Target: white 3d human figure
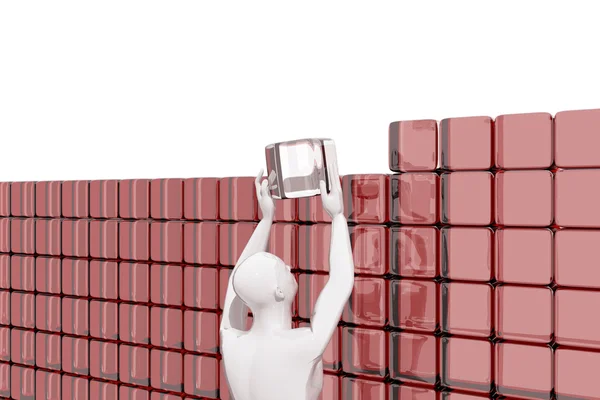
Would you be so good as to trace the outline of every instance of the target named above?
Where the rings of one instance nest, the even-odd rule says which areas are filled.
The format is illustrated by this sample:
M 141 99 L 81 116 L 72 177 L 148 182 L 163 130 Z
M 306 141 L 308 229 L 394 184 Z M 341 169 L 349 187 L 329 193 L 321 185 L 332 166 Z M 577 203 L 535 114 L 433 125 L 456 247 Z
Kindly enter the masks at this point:
M 298 287 L 290 268 L 278 257 L 266 252 L 275 209 L 274 203 L 269 192 L 267 179 L 261 183 L 263 171 L 259 173 L 255 183 L 259 203 L 263 216 L 232 272 L 228 285 L 220 328 L 221 346 L 226 375 L 232 397 L 236 400 L 317 400 L 322 389 L 323 379 L 322 354 L 330 341 L 353 289 L 354 279 L 354 266 L 347 222 L 343 214 L 343 198 L 337 166 L 333 166 L 329 172 L 331 190 L 328 194 L 323 181 L 320 187 L 323 206 L 332 218 L 329 280 L 317 299 L 309 328 L 292 329 L 292 316 L 291 309 Z M 249 331 L 245 330 L 248 312 L 248 306 L 252 312 L 253 323 Z

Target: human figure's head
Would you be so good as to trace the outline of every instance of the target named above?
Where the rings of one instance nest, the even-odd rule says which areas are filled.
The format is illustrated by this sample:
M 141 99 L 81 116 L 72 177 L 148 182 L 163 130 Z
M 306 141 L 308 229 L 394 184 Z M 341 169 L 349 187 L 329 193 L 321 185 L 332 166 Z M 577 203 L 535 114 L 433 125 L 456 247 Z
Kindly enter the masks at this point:
M 288 266 L 278 257 L 272 254 L 265 252 L 259 252 L 247 258 L 238 268 L 233 277 L 233 288 L 238 297 L 247 304 L 254 313 L 264 308 L 269 308 L 276 304 L 281 304 L 290 308 L 297 292 L 298 286 L 289 266 Z

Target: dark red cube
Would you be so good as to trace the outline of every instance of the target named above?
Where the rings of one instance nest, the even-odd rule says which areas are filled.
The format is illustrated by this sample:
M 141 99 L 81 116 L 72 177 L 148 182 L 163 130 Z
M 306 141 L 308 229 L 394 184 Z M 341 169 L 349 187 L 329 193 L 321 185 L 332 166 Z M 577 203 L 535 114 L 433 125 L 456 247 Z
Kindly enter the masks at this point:
M 350 227 L 350 238 L 353 254 L 355 273 L 361 274 L 378 275 L 380 276 L 388 273 L 389 251 L 389 234 L 387 228 L 383 226 L 363 226 L 359 225 Z M 321 245 L 330 247 L 330 243 L 326 242 Z
M 38 367 L 61 371 L 61 336 L 58 334 L 48 334 L 40 332 L 35 333 L 35 354 L 36 364 Z
M 64 256 L 75 257 L 89 257 L 89 220 L 62 220 L 62 252 Z
M 499 282 L 547 285 L 551 282 L 552 276 L 553 252 L 553 232 L 549 229 L 533 229 L 503 228 L 497 230 L 495 234 L 496 244 L 496 277 Z M 560 260 L 563 254 L 570 258 L 565 251 L 557 250 L 557 271 L 561 264 Z M 575 269 L 579 268 L 579 264 L 570 266 Z M 559 243 L 558 235 L 555 243 Z
M 35 257 L 31 256 L 21 256 L 13 255 L 11 258 L 11 273 L 10 271 L 12 289 L 17 290 L 29 291 L 33 292 L 35 289 L 36 278 L 35 280 Z
M 62 184 L 62 191 L 61 195 L 62 205 L 62 216 L 68 218 L 89 218 L 89 181 L 64 181 Z
M 105 220 L 107 221 L 92 220 L 90 223 L 90 256 L 94 258 L 114 259 L 118 259 L 118 247 L 119 243 L 118 232 L 119 222 L 115 220 Z
M 452 227 L 441 229 L 441 277 L 448 278 L 454 280 L 482 281 L 487 282 L 492 278 L 494 269 L 493 246 L 494 242 L 493 237 L 494 233 L 491 228 L 477 227 Z
M 150 223 L 146 220 L 142 220 L 140 221 L 119 221 L 119 255 L 120 259 L 142 261 L 149 260 L 150 252 Z
M 119 217 L 129 219 L 145 219 L 150 217 L 150 181 L 146 179 L 134 179 L 132 180 L 121 180 L 119 183 Z
M 376 330 L 348 327 L 344 327 L 342 331 L 342 369 L 346 372 L 361 375 L 383 378 L 386 373 L 387 362 L 386 339 L 386 333 L 382 330 Z
M 596 291 L 590 291 L 558 289 L 555 294 L 555 325 L 554 336 L 556 341 L 559 345 L 576 346 L 582 346 L 595 349 L 600 349 L 600 338 L 597 333 L 600 331 L 600 320 L 591 316 L 587 310 L 597 310 L 600 305 L 600 292 Z
M 416 172 L 390 176 L 390 221 L 402 223 L 400 224 L 428 225 L 437 223 L 439 219 L 438 211 L 439 185 L 439 178 L 438 174 L 431 172 Z
M 119 345 L 119 378 L 121 382 L 144 386 L 149 386 L 150 382 L 150 350 L 144 347 L 123 345 Z
M 138 305 L 121 303 L 119 306 L 119 339 L 126 342 L 141 344 L 150 344 L 150 314 L 149 307 L 142 305 Z
M 256 194 L 255 181 L 255 177 L 230 177 L 220 179 L 219 186 L 219 219 L 233 221 L 254 221 L 258 219 L 258 215 L 259 209 Z
M 555 224 L 564 227 L 573 227 L 596 228 L 600 228 L 600 207 L 597 206 L 600 202 L 600 188 L 595 184 L 600 178 L 600 169 L 589 169 L 567 170 L 559 169 L 555 175 L 554 210 Z
M 36 328 L 42 330 L 61 333 L 62 328 L 61 303 L 61 296 L 48 296 L 40 294 L 36 294 Z
M 496 202 L 496 212 L 495 219 L 498 224 L 510 226 L 550 226 L 553 220 L 553 176 L 552 172 L 545 170 L 529 171 L 502 171 L 496 174 L 495 180 L 496 184 Z
M 119 181 L 115 180 L 96 180 L 90 182 L 90 216 L 93 218 L 117 218 L 118 214 L 119 193 Z
M 85 299 L 72 298 L 68 297 L 62 297 L 62 326 L 63 332 L 69 334 L 86 336 L 89 335 L 89 300 Z
M 190 178 L 184 180 L 184 218 L 188 220 L 218 220 L 219 193 L 219 178 Z
M 66 258 L 62 260 L 62 291 L 65 295 L 78 296 L 83 297 L 88 296 L 89 290 L 89 261 L 78 259 Z
M 561 167 L 600 167 L 600 155 L 596 150 L 600 144 L 600 138 L 597 133 L 600 128 L 600 109 L 595 109 L 591 110 L 579 110 L 558 112 L 555 116 L 554 123 L 554 158 L 556 166 Z
M 483 392 L 489 392 L 492 388 L 493 375 L 492 364 L 492 353 L 493 347 L 491 342 L 487 340 L 477 340 L 457 337 L 441 338 L 440 349 L 440 367 L 441 381 L 443 385 L 453 388 Z
M 183 392 L 183 381 L 184 377 L 183 370 L 183 358 L 182 353 L 152 349 L 151 352 L 151 365 L 157 367 L 151 368 L 151 386 L 155 388 L 175 392 Z
M 118 304 L 114 302 L 91 300 L 90 303 L 90 333 L 92 337 L 111 340 L 117 340 L 119 336 Z
M 117 381 L 119 376 L 118 359 L 118 346 L 114 343 L 91 340 L 90 343 L 90 375 L 94 377 L 110 380 Z
M 11 200 L 10 202 L 11 206 L 11 215 L 17 217 L 35 217 L 35 182 L 13 182 L 11 186 L 11 192 L 10 190 Z
M 356 277 L 354 280 L 354 288 L 345 308 L 342 316 L 342 320 L 349 323 L 383 328 L 387 321 L 386 309 L 387 289 L 387 285 L 385 280 L 381 278 L 369 277 Z
M 150 238 L 151 248 L 150 256 L 152 261 L 165 262 L 183 262 L 183 222 L 152 222 L 150 226 L 151 230 Z
M 347 175 L 342 178 L 342 189 L 344 196 L 344 214 L 350 222 L 378 224 L 387 222 L 388 218 L 388 184 L 389 177 L 386 175 L 364 174 L 362 175 Z
M 274 221 L 279 222 L 294 222 L 298 221 L 298 217 L 299 209 L 298 203 L 300 199 L 277 199 L 275 205 L 275 210 Z M 262 213 L 259 207 L 258 218 L 262 220 Z
M 525 114 L 502 115 L 497 117 L 494 124 L 495 152 L 495 164 L 498 169 L 522 169 L 537 168 L 541 169 L 548 168 L 552 165 L 553 159 L 552 139 L 553 121 L 552 115 L 548 113 L 529 113 Z
M 151 218 L 158 219 L 179 220 L 183 218 L 183 179 L 155 179 L 150 181 L 150 204 Z
M 187 222 L 184 225 L 184 261 L 187 263 L 217 265 L 219 261 L 218 257 L 219 255 L 219 223 L 210 221 L 197 223 Z
M 454 334 L 460 334 L 478 337 L 487 337 L 491 335 L 492 327 L 492 301 L 493 291 L 491 285 L 479 283 L 477 284 L 453 282 L 451 283 L 441 283 L 441 314 L 441 327 L 444 332 Z
M 443 169 L 454 170 L 484 170 L 489 169 L 493 166 L 492 151 L 492 140 L 493 122 L 491 118 L 486 116 L 471 117 L 451 118 L 445 119 L 440 122 L 440 127 L 441 166 Z
M 439 230 L 434 227 L 415 227 L 404 226 L 390 228 L 390 254 L 391 260 L 390 273 L 406 277 L 413 277 L 434 278 L 438 272 L 438 254 Z
M 513 395 L 518 393 L 521 397 L 532 398 L 543 398 L 550 399 L 551 391 L 553 387 L 552 366 L 553 362 L 552 351 L 550 347 L 540 346 L 532 346 L 510 343 L 499 343 L 495 345 L 496 354 L 495 371 L 495 380 L 498 393 L 502 395 Z
M 89 339 L 66 336 L 62 336 L 62 369 L 66 372 L 81 375 L 89 375 L 90 361 L 90 346 Z
M 218 270 L 214 267 L 203 267 L 187 266 L 183 268 L 184 296 L 184 305 L 191 307 L 214 310 L 218 309 Z
M 496 299 L 495 303 L 496 309 L 496 335 L 503 339 L 528 342 L 547 343 L 551 341 L 553 330 L 553 294 L 550 288 L 534 287 L 526 287 L 502 285 L 495 289 Z
M 391 326 L 399 328 L 433 333 L 437 328 L 437 318 L 436 314 L 437 296 L 437 287 L 435 282 L 420 280 L 403 279 L 401 280 L 394 280 L 389 282 L 389 311 L 390 315 L 389 320 Z
M 307 222 L 322 223 L 329 223 L 333 221 L 330 216 L 323 207 L 322 202 L 321 196 L 311 196 L 313 197 L 298 198 L 298 217 L 299 221 Z
M 459 225 L 470 225 L 483 226 L 492 224 L 492 187 L 493 177 L 492 173 L 483 171 L 463 171 L 457 172 L 445 173 L 441 175 L 441 222 L 446 224 Z
M 389 127 L 389 166 L 390 170 L 398 172 L 425 171 L 432 171 L 436 169 L 438 162 L 438 125 L 436 120 L 415 120 L 413 121 L 401 121 L 391 123 Z
M 195 351 L 195 352 L 216 354 L 219 349 L 219 316 L 215 313 L 211 312 L 186 310 L 184 313 L 184 325 L 183 329 L 184 341 L 184 346 L 186 350 Z
M 298 231 L 298 266 L 301 270 L 318 271 L 326 272 L 329 271 L 329 254 L 331 243 L 331 224 L 323 224 L 305 225 L 300 225 Z
M 12 218 L 10 225 L 10 230 L 11 234 L 10 238 L 11 250 L 14 253 L 31 254 L 35 254 L 35 219 L 31 218 Z
M 184 358 L 184 387 L 185 393 L 204 397 L 202 398 L 219 399 L 219 366 L 216 358 L 186 354 Z
M 235 266 L 240 256 L 257 226 L 257 223 L 249 222 L 239 222 L 237 223 L 220 225 L 219 232 L 219 239 L 220 243 L 229 244 L 220 246 L 219 252 L 220 250 L 219 261 L 220 265 L 229 266 Z
M 62 248 L 61 243 L 61 229 L 62 223 L 60 219 L 36 219 L 35 223 L 36 253 L 45 255 L 60 256 Z

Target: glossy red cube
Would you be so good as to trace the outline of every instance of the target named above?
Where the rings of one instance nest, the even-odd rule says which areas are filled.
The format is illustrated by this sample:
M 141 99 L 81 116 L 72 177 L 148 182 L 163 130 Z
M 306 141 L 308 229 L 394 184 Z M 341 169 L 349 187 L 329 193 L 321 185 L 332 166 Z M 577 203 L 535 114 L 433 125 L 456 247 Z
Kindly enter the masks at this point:
M 487 282 L 492 278 L 494 269 L 493 245 L 494 243 L 493 239 L 494 233 L 492 229 L 481 227 L 451 227 L 441 229 L 441 277 L 448 278 L 454 280 L 482 281 Z
M 231 275 L 233 268 L 228 268 L 224 267 L 219 269 L 219 308 L 222 310 L 224 306 L 224 303 Z
M 152 391 L 151 394 L 150 400 L 181 400 L 184 398 L 183 397 L 176 395 L 171 394 L 167 394 L 163 392 Z
M 39 332 L 35 333 L 35 358 L 37 367 L 61 371 L 61 336 L 58 334 L 50 334 Z
M 150 181 L 146 179 L 132 179 L 130 180 L 121 180 L 119 183 L 119 217 L 130 219 L 147 219 L 150 215 Z
M 90 340 L 90 375 L 93 377 L 116 381 L 119 377 L 118 356 L 118 348 L 117 344 L 109 342 L 105 342 L 94 340 Z
M 62 325 L 61 306 L 62 304 L 60 296 L 48 296 L 40 294 L 36 294 L 36 308 L 35 312 L 36 322 L 36 328 L 42 330 L 60 333 L 62 329 L 61 323 Z
M 35 328 L 35 296 L 33 293 L 13 292 L 10 295 L 10 312 L 8 312 L 8 307 L 4 305 L 5 311 L 10 318 L 10 323 L 5 325 L 12 325 L 18 327 L 27 328 L 31 329 Z M 1 320 L 6 320 L 6 313 Z M 1 302 L 6 304 L 4 301 Z
M 394 280 L 389 282 L 389 323 L 393 327 L 433 333 L 437 327 L 436 306 L 437 308 L 437 295 L 438 289 L 435 282 L 419 280 L 403 279 L 401 280 Z
M 61 195 L 62 205 L 62 216 L 68 218 L 89 218 L 89 181 L 64 181 L 62 184 L 62 191 Z
M 90 300 L 90 333 L 92 337 L 111 340 L 117 340 L 119 337 L 119 329 L 118 304 L 115 302 Z
M 204 266 L 200 267 L 192 266 L 187 266 L 183 268 L 184 296 L 183 300 L 185 305 L 189 307 L 214 310 L 218 309 L 218 272 L 217 268 Z
M 7 290 L 0 290 L 0 325 L 12 325 L 11 318 L 11 312 L 12 308 L 11 305 L 11 301 L 12 293 Z
M 329 272 L 329 254 L 331 243 L 331 224 L 315 224 L 313 225 L 300 225 L 298 229 L 298 267 L 302 270 Z
M 175 392 L 183 392 L 183 380 L 184 376 L 183 371 L 183 358 L 182 353 L 152 349 L 150 359 L 151 365 L 156 367 L 151 369 L 151 386 L 155 388 Z
M 10 238 L 11 250 L 13 253 L 30 254 L 35 254 L 35 219 L 31 218 L 12 218 L 10 225 Z
M 378 224 L 386 222 L 388 219 L 387 211 L 388 189 L 388 175 L 364 174 L 362 175 L 347 175 L 342 178 L 342 189 L 344 196 L 344 214 L 349 222 L 353 222 L 371 224 Z
M 118 232 L 119 222 L 115 220 L 108 220 L 104 221 L 96 220 L 92 220 L 90 223 L 90 256 L 94 258 L 114 259 L 118 259 L 118 243 L 119 245 Z
M 405 399 L 414 400 L 438 400 L 438 396 L 435 390 L 429 388 L 418 386 L 411 386 L 395 384 L 390 384 L 392 385 L 388 385 L 389 400 L 401 400 Z M 452 394 L 450 393 L 443 393 L 443 400 L 447 400 Z M 453 396 L 451 400 L 456 400 Z
M 184 201 L 184 218 L 188 220 L 218 220 L 219 191 L 219 178 L 188 178 L 183 181 Z
M 119 345 L 119 380 L 126 383 L 144 386 L 149 386 L 150 382 L 150 350 L 147 348 L 136 346 L 123 345 Z
M 61 256 L 61 226 L 62 224 L 60 219 L 36 219 L 35 224 L 35 235 L 36 239 L 35 243 L 36 253 L 46 255 Z
M 297 199 L 298 203 L 298 217 L 299 221 L 307 222 L 322 223 L 330 223 L 332 220 L 330 216 L 327 212 L 323 207 L 322 200 L 321 196 L 313 196 L 311 197 L 306 197 Z
M 390 170 L 398 172 L 425 171 L 432 171 L 437 168 L 438 160 L 438 125 L 436 120 L 415 120 L 413 121 L 406 121 L 392 122 L 389 127 L 389 166 Z
M 122 262 L 119 265 L 119 298 L 124 301 L 143 302 L 148 302 L 150 297 L 150 266 L 147 264 Z
M 343 371 L 354 374 L 375 377 L 383 378 L 386 373 L 387 362 L 386 341 L 386 333 L 382 330 L 377 330 L 349 327 L 344 327 L 342 330 L 342 366 Z
M 117 300 L 119 288 L 118 281 L 118 263 L 114 261 L 109 261 L 91 260 L 89 265 L 90 287 L 90 295 L 95 298 L 112 299 Z
M 119 255 L 120 259 L 142 261 L 149 260 L 150 252 L 150 221 L 142 220 L 140 221 L 119 221 Z
M 69 258 L 62 259 L 62 291 L 64 295 L 78 296 L 83 297 L 88 296 L 89 290 L 89 261 L 85 260 Z
M 11 331 L 11 361 L 15 363 L 34 366 L 36 363 L 36 333 L 32 330 L 17 329 L 13 328 Z
M 547 343 L 551 341 L 553 330 L 553 293 L 549 288 L 502 285 L 496 288 L 495 292 L 496 298 L 495 304 L 496 308 L 496 335 L 503 339 L 528 342 Z
M 497 173 L 495 177 L 496 209 L 495 220 L 499 225 L 516 226 L 550 226 L 553 220 L 553 173 L 546 170 L 532 170 L 530 171 L 502 171 Z
M 491 335 L 492 329 L 492 301 L 493 291 L 490 285 L 481 283 L 477 284 L 453 282 L 441 284 L 440 312 L 441 316 L 441 327 L 444 332 L 452 334 L 459 334 L 477 337 L 487 337 Z
M 436 354 L 438 345 L 436 337 L 432 335 L 403 332 L 390 332 L 390 350 L 389 359 L 390 377 L 393 379 L 399 379 L 409 382 L 418 382 L 432 385 L 436 382 L 437 368 Z
M 600 306 L 600 292 L 596 291 L 589 291 L 558 289 L 555 293 L 555 328 L 554 335 L 556 342 L 560 345 L 581 346 L 589 348 L 600 349 L 600 337 L 598 333 L 600 330 L 600 319 L 596 318 L 594 310 L 598 310 Z
M 298 221 L 299 209 L 299 199 L 295 198 L 293 199 L 277 199 L 275 205 L 275 209 L 274 222 L 294 222 Z M 258 218 L 262 220 L 262 213 L 259 207 Z
M 454 225 L 467 225 L 484 226 L 492 223 L 492 188 L 493 176 L 490 172 L 480 171 L 463 171 L 457 172 L 445 173 L 441 175 L 441 222 Z
M 119 400 L 150 400 L 150 392 L 145 389 L 138 388 L 121 385 L 119 388 Z
M 600 365 L 600 353 L 580 350 L 559 348 L 555 352 L 554 387 L 557 398 L 584 398 L 589 399 L 600 398 L 600 387 L 597 383 L 597 366 Z
M 552 351 L 550 347 L 542 346 L 531 346 L 519 344 L 507 343 L 499 343 L 495 345 L 496 353 L 495 378 L 497 390 L 501 395 L 516 395 L 522 398 L 539 398 L 550 399 L 551 391 L 553 387 L 552 378 Z
M 315 274 L 300 274 L 298 280 L 298 316 L 301 318 L 310 319 L 319 295 L 329 279 L 329 275 Z
M 330 341 L 327 346 L 322 356 L 323 366 L 324 371 L 334 372 L 338 372 L 341 368 L 341 341 L 342 327 L 338 326 L 335 330 Z M 298 328 L 310 328 L 310 323 L 299 321 L 298 324 Z
M 174 265 L 152 264 L 151 269 L 151 276 L 150 280 L 151 284 L 151 301 L 154 303 L 168 305 L 175 305 L 177 306 L 182 304 L 182 267 Z
M 11 379 L 11 393 L 10 395 L 12 399 L 35 399 L 36 394 L 35 391 L 35 376 L 36 370 L 32 368 L 23 367 L 12 365 L 10 373 Z
M 0 254 L 0 289 L 11 289 L 11 256 L 7 254 Z M 36 268 L 36 283 L 37 281 L 37 270 Z M 40 259 L 41 257 L 37 258 Z
M 205 353 L 216 354 L 219 349 L 219 316 L 213 312 L 185 310 L 184 313 L 183 332 L 184 340 L 184 348 L 191 351 Z
M 35 199 L 36 209 L 35 213 L 37 217 L 48 217 L 57 218 L 61 217 L 61 202 L 62 182 L 58 181 L 54 181 L 50 182 L 35 182 Z
M 151 218 L 156 219 L 179 220 L 183 218 L 183 179 L 155 179 L 150 181 L 150 214 Z
M 443 337 L 440 342 L 440 367 L 441 383 L 446 386 L 453 388 L 483 392 L 489 392 L 492 388 L 493 377 L 492 362 L 492 356 L 493 348 L 492 343 L 488 340 L 478 340 L 456 337 Z
M 89 300 L 67 297 L 62 297 L 62 308 L 61 312 L 62 318 L 62 328 L 64 333 L 75 335 L 85 336 L 89 335 Z
M 31 256 L 21 256 L 13 255 L 11 258 L 11 269 L 10 273 L 12 290 L 34 291 L 36 282 L 35 273 L 35 257 Z
M 11 197 L 11 215 L 15 217 L 35 217 L 35 182 L 13 182 L 11 185 L 11 189 L 10 193 Z
M 89 340 L 84 338 L 78 338 L 67 336 L 62 336 L 62 369 L 66 372 L 81 375 L 88 375 L 89 373 L 90 360 L 89 347 Z
M 403 226 L 390 228 L 390 254 L 391 260 L 390 273 L 404 277 L 411 277 L 434 278 L 438 272 L 438 256 L 439 230 L 434 227 L 418 227 Z
M 75 377 L 67 375 L 62 375 L 62 391 L 63 399 L 89 400 L 89 378 L 85 377 Z
M 555 233 L 555 279 L 558 284 L 563 286 L 596 288 L 600 288 L 600 272 L 595 261 L 595 252 L 597 243 L 600 243 L 600 231 L 592 230 L 560 230 Z
M 150 240 L 151 248 L 150 257 L 152 261 L 165 262 L 183 262 L 183 222 L 152 222 L 150 226 Z
M 162 307 L 151 307 L 150 323 L 151 331 L 151 344 L 154 346 L 171 348 L 175 349 L 179 349 L 183 348 L 183 314 L 181 310 Z
M 137 304 L 127 304 L 121 303 L 119 306 L 119 339 L 124 342 L 140 344 L 150 344 L 150 311 L 148 306 Z
M 479 116 L 475 117 L 448 118 L 441 121 L 440 126 L 441 168 L 451 170 L 486 170 L 491 168 L 493 164 L 492 153 L 492 140 L 493 122 L 491 118 L 486 116 Z
M 550 283 L 552 278 L 553 250 L 553 232 L 549 229 L 534 229 L 502 228 L 497 230 L 495 234 L 496 248 L 496 279 L 501 282 L 546 285 Z
M 220 225 L 219 232 L 219 242 L 223 244 L 219 246 L 219 261 L 220 265 L 229 266 L 235 266 L 240 256 L 257 226 L 257 223 L 251 222 L 237 222 L 239 223 L 225 224 Z
M 354 288 L 342 314 L 342 320 L 348 323 L 360 325 L 365 325 L 383 328 L 387 321 L 386 305 L 387 293 L 387 284 L 385 280 L 381 278 L 363 277 L 356 277 L 354 280 Z
M 383 226 L 371 226 L 358 225 L 349 228 L 355 269 L 355 273 L 359 274 L 378 275 L 384 275 L 388 273 L 389 251 L 389 234 L 387 228 Z M 326 241 L 326 245 L 331 246 Z
M 259 210 L 256 194 L 255 181 L 255 177 L 230 177 L 220 179 L 219 184 L 219 219 L 231 221 L 257 221 Z
M 600 188 L 595 184 L 600 178 L 600 169 L 591 169 L 567 170 L 559 169 L 555 175 L 554 209 L 555 223 L 562 227 L 575 227 L 596 228 L 600 228 L 600 207 L 597 206 L 600 202 Z
M 0 182 L 0 217 L 7 217 L 11 215 L 11 209 L 10 205 L 11 195 L 11 182 Z
M 495 152 L 495 166 L 500 169 L 529 169 L 534 168 L 543 169 L 548 168 L 552 165 L 553 159 L 552 137 L 553 133 L 553 119 L 550 113 L 528 113 L 526 114 L 518 114 L 502 115 L 497 117 L 494 124 Z
M 393 222 L 398 222 L 402 224 L 425 225 L 435 224 L 439 220 L 438 209 L 439 187 L 439 178 L 438 174 L 431 172 L 416 172 L 390 176 L 390 220 Z
M 62 255 L 70 257 L 89 257 L 89 220 L 62 220 Z
M 0 252 L 5 253 L 9 253 L 11 250 L 11 218 L 0 218 Z
M 364 379 L 351 377 L 343 377 L 341 383 L 341 399 L 356 400 L 379 399 L 385 399 L 386 387 L 383 382 L 372 381 Z
M 62 384 L 61 380 L 62 377 L 60 373 L 49 372 L 40 370 L 36 370 L 36 398 L 47 400 L 62 400 L 62 396 L 61 392 Z
M 214 265 L 218 264 L 219 248 L 219 223 L 211 221 L 207 222 L 194 223 L 188 222 L 184 224 L 184 261 L 187 263 Z
M 293 269 L 297 268 L 298 264 L 298 225 L 289 223 L 276 223 L 272 225 L 269 239 L 269 243 L 267 251 L 277 256 L 283 260 L 285 264 L 289 266 Z
M 597 133 L 600 128 L 600 109 L 592 110 L 579 110 L 558 112 L 555 116 L 554 123 L 554 157 L 556 166 L 561 167 L 600 167 L 600 155 L 596 150 L 600 145 L 600 138 Z
M 184 357 L 183 377 L 185 393 L 211 399 L 219 399 L 219 367 L 217 358 L 187 354 Z
M 11 346 L 10 341 L 11 343 L 11 328 L 7 326 L 0 326 L 0 361 L 4 361 L 8 362 L 11 361 Z
M 119 190 L 119 181 L 115 180 L 96 180 L 90 182 L 90 216 L 93 218 L 117 218 L 118 214 L 118 206 L 119 198 L 118 194 Z
M 339 376 L 334 375 L 325 373 L 323 377 L 323 381 L 322 390 L 317 400 L 341 400 L 340 393 L 341 380 Z
M 90 400 L 113 400 L 118 398 L 118 385 L 112 383 L 97 381 L 99 380 L 90 380 Z

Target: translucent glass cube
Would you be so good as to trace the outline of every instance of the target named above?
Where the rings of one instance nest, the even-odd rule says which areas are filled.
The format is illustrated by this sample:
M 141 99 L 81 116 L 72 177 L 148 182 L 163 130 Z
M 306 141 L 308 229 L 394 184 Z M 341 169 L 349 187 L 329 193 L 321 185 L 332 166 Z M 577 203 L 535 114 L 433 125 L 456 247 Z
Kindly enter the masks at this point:
M 271 194 L 273 198 L 280 199 L 309 197 L 320 194 L 319 181 L 324 180 L 329 192 L 330 182 L 327 169 L 337 163 L 334 140 L 329 139 L 302 139 L 292 141 L 277 143 L 269 145 L 265 148 L 268 178 L 271 184 Z

